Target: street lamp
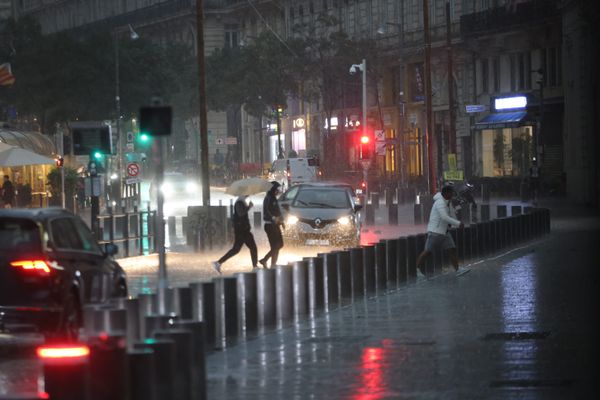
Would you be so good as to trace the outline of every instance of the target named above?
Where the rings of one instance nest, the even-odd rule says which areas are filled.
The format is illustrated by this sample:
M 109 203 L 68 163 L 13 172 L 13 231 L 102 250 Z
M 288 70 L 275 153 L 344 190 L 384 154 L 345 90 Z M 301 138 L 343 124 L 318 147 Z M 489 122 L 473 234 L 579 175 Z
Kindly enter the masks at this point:
M 363 137 L 367 137 L 367 101 L 366 78 L 366 59 L 363 59 L 361 64 L 353 64 L 350 68 L 349 73 L 353 75 L 359 70 L 362 72 L 362 125 Z M 368 164 L 365 162 L 363 165 L 363 179 L 366 183 L 367 179 Z M 367 193 L 368 191 L 368 184 L 367 186 Z M 368 193 L 365 194 L 368 195 Z
M 121 114 L 120 91 L 120 70 L 119 47 L 119 31 L 115 30 L 114 36 L 115 58 L 115 98 L 116 120 L 117 151 L 117 168 L 119 175 L 119 199 L 122 194 L 122 187 L 123 181 L 122 176 L 122 170 L 123 158 L 120 127 Z M 128 24 L 129 32 L 129 36 L 131 40 L 136 40 L 140 37 L 130 24 Z

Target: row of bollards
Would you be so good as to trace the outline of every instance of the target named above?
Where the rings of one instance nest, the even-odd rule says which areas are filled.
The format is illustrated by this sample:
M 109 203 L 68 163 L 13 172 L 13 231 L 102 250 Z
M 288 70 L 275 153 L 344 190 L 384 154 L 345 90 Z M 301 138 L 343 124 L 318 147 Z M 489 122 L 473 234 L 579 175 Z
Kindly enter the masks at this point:
M 107 306 L 87 307 L 84 311 L 84 335 L 89 354 L 78 358 L 75 362 L 57 363 L 56 359 L 44 360 L 45 390 L 53 400 L 78 399 L 156 399 L 193 400 L 206 398 L 205 350 L 223 349 L 245 339 L 259 335 L 272 329 L 279 329 L 304 319 L 402 287 L 417 280 L 416 259 L 425 246 L 425 233 L 392 239 L 386 239 L 369 245 L 324 253 L 270 269 L 217 277 L 209 282 L 192 283 L 186 287 L 170 288 L 167 294 L 167 315 L 158 315 L 157 295 L 141 293 L 137 298 L 121 299 Z M 459 229 L 451 230 L 462 263 L 477 259 L 550 232 L 550 214 L 548 210 L 527 208 L 521 213 L 513 212 L 513 216 L 478 223 Z M 439 252 L 426 263 L 427 275 L 440 274 L 448 260 Z M 68 384 L 63 382 L 68 371 Z

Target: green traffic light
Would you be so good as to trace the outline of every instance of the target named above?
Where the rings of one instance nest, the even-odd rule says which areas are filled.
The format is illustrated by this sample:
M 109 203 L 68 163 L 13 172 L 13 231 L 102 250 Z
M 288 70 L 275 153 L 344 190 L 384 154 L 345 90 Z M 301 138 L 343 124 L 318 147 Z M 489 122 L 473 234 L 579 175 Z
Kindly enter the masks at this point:
M 103 155 L 101 152 L 97 151 L 96 151 L 94 152 L 93 153 L 93 157 L 97 160 L 98 160 L 102 159 Z
M 141 133 L 139 136 L 139 141 L 142 143 L 148 143 L 150 140 L 150 136 L 146 133 Z

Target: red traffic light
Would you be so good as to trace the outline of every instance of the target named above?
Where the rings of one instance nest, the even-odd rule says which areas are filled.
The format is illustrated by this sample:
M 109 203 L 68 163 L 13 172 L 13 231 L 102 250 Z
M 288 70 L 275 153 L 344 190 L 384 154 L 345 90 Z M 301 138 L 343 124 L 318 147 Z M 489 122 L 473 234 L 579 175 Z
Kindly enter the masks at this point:
M 361 144 L 367 144 L 371 141 L 370 140 L 369 136 L 365 135 L 364 135 L 362 136 L 361 136 L 360 140 Z

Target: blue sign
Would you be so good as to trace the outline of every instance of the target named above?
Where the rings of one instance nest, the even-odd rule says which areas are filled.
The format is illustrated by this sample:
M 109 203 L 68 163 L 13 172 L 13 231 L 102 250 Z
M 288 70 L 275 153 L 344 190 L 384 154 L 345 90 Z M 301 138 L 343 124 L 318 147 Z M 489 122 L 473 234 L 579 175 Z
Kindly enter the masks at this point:
M 467 113 L 471 113 L 484 112 L 486 107 L 484 106 L 486 105 L 466 105 L 466 111 Z

